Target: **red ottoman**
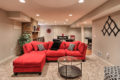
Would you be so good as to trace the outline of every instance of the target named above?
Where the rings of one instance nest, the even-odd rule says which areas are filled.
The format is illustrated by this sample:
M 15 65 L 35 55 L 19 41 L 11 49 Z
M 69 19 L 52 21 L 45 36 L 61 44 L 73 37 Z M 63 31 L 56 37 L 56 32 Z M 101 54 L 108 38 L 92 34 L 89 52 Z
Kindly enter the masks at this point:
M 43 52 L 39 51 L 40 52 L 36 51 L 31 51 L 33 52 L 24 54 L 21 56 L 15 59 L 13 62 L 14 69 L 13 70 L 14 74 L 17 75 L 17 73 L 21 73 L 32 72 L 39 72 L 37 73 L 41 74 L 43 68 L 46 61 L 46 55 L 44 51 Z

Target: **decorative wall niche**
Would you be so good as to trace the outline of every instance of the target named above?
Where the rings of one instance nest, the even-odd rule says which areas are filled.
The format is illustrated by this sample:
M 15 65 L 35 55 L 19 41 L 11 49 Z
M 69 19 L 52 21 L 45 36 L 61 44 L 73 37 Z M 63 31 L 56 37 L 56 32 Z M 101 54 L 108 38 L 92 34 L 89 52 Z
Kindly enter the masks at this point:
M 111 34 L 114 34 L 114 36 L 118 36 L 117 35 L 120 31 L 120 30 L 117 25 L 115 21 L 109 16 L 108 17 L 108 18 L 102 30 L 103 35 L 105 36 L 107 33 L 110 37 Z

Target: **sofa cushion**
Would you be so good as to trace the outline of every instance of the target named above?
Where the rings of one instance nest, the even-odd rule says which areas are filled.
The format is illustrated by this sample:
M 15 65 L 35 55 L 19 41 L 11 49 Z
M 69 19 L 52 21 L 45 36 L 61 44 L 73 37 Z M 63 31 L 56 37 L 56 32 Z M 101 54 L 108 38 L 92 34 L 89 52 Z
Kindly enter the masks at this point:
M 30 43 L 32 44 L 35 51 L 38 51 L 38 46 L 39 44 L 43 44 L 46 50 L 48 49 L 48 43 L 47 42 L 43 42 L 33 41 Z
M 33 45 L 32 47 L 31 43 L 27 43 L 23 45 L 25 46 L 24 47 L 26 51 L 27 52 L 31 52 L 33 49 Z
M 53 41 L 49 41 L 48 44 L 48 49 L 52 49 L 51 48 L 53 44 Z
M 42 54 L 46 54 L 47 50 L 42 50 L 44 51 L 33 51 L 29 52 L 32 53 L 35 54 L 33 53 Z
M 74 51 L 73 50 L 75 46 L 75 44 L 70 44 L 68 48 L 68 50 Z
M 65 41 L 61 42 L 59 49 L 65 49 L 66 45 L 65 47 L 65 42 L 63 42 Z M 48 44 L 49 44 L 48 49 L 52 49 L 51 48 L 53 44 L 53 41 L 49 41 Z
M 66 49 L 65 51 L 67 56 L 71 56 L 80 57 L 83 55 L 78 51 L 71 51 Z
M 61 44 L 61 42 L 59 41 L 55 41 L 52 46 L 51 49 L 52 50 L 58 50 Z
M 65 49 L 65 42 L 63 41 L 60 46 L 59 49 Z
M 47 50 L 46 55 L 48 57 L 58 57 L 65 56 L 65 50 L 63 49 L 57 49 L 59 50 L 54 51 L 56 50 Z
M 38 54 L 37 52 L 33 51 L 31 53 L 27 54 L 25 54 L 17 58 L 13 61 L 13 65 L 16 67 L 34 67 L 41 66 L 41 61 L 42 63 L 43 59 L 46 59 L 46 56 L 44 52 L 42 52 Z
M 73 42 L 65 42 L 65 49 L 69 49 L 68 48 L 70 44 L 74 44 L 75 45 L 74 50 L 77 50 L 79 42 L 77 41 Z
M 43 44 L 39 44 L 38 47 L 39 51 L 42 51 L 46 49 L 44 47 Z
M 59 48 L 60 49 L 65 49 L 65 42 L 63 40 Z

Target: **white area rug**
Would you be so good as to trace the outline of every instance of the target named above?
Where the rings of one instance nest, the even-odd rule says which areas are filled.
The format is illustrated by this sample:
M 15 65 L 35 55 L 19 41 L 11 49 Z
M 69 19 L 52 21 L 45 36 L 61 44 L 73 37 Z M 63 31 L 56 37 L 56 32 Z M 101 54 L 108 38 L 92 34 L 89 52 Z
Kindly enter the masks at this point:
M 11 59 L 13 60 L 10 60 L 2 64 L 0 64 L 0 80 L 66 80 L 60 76 L 58 72 L 58 66 L 57 62 L 53 62 L 47 63 L 46 64 L 44 67 L 43 71 L 41 75 L 35 74 L 19 74 L 16 76 L 13 75 L 13 70 L 12 61 L 15 59 Z M 80 77 L 76 79 L 69 79 L 72 80 L 104 80 L 104 67 L 109 65 L 105 63 L 96 57 L 94 56 L 87 56 L 87 58 L 86 62 L 83 63 L 83 71 L 82 78 Z

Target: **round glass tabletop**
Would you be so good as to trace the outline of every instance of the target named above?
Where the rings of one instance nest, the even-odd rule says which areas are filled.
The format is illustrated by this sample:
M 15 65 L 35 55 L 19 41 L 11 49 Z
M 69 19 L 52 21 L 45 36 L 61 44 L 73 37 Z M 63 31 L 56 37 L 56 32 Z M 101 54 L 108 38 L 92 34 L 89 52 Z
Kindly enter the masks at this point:
M 58 62 L 64 64 L 65 65 L 69 65 L 69 61 L 71 63 L 75 62 L 73 63 L 82 63 L 82 60 L 79 59 L 75 57 L 71 56 L 66 56 L 58 58 Z

